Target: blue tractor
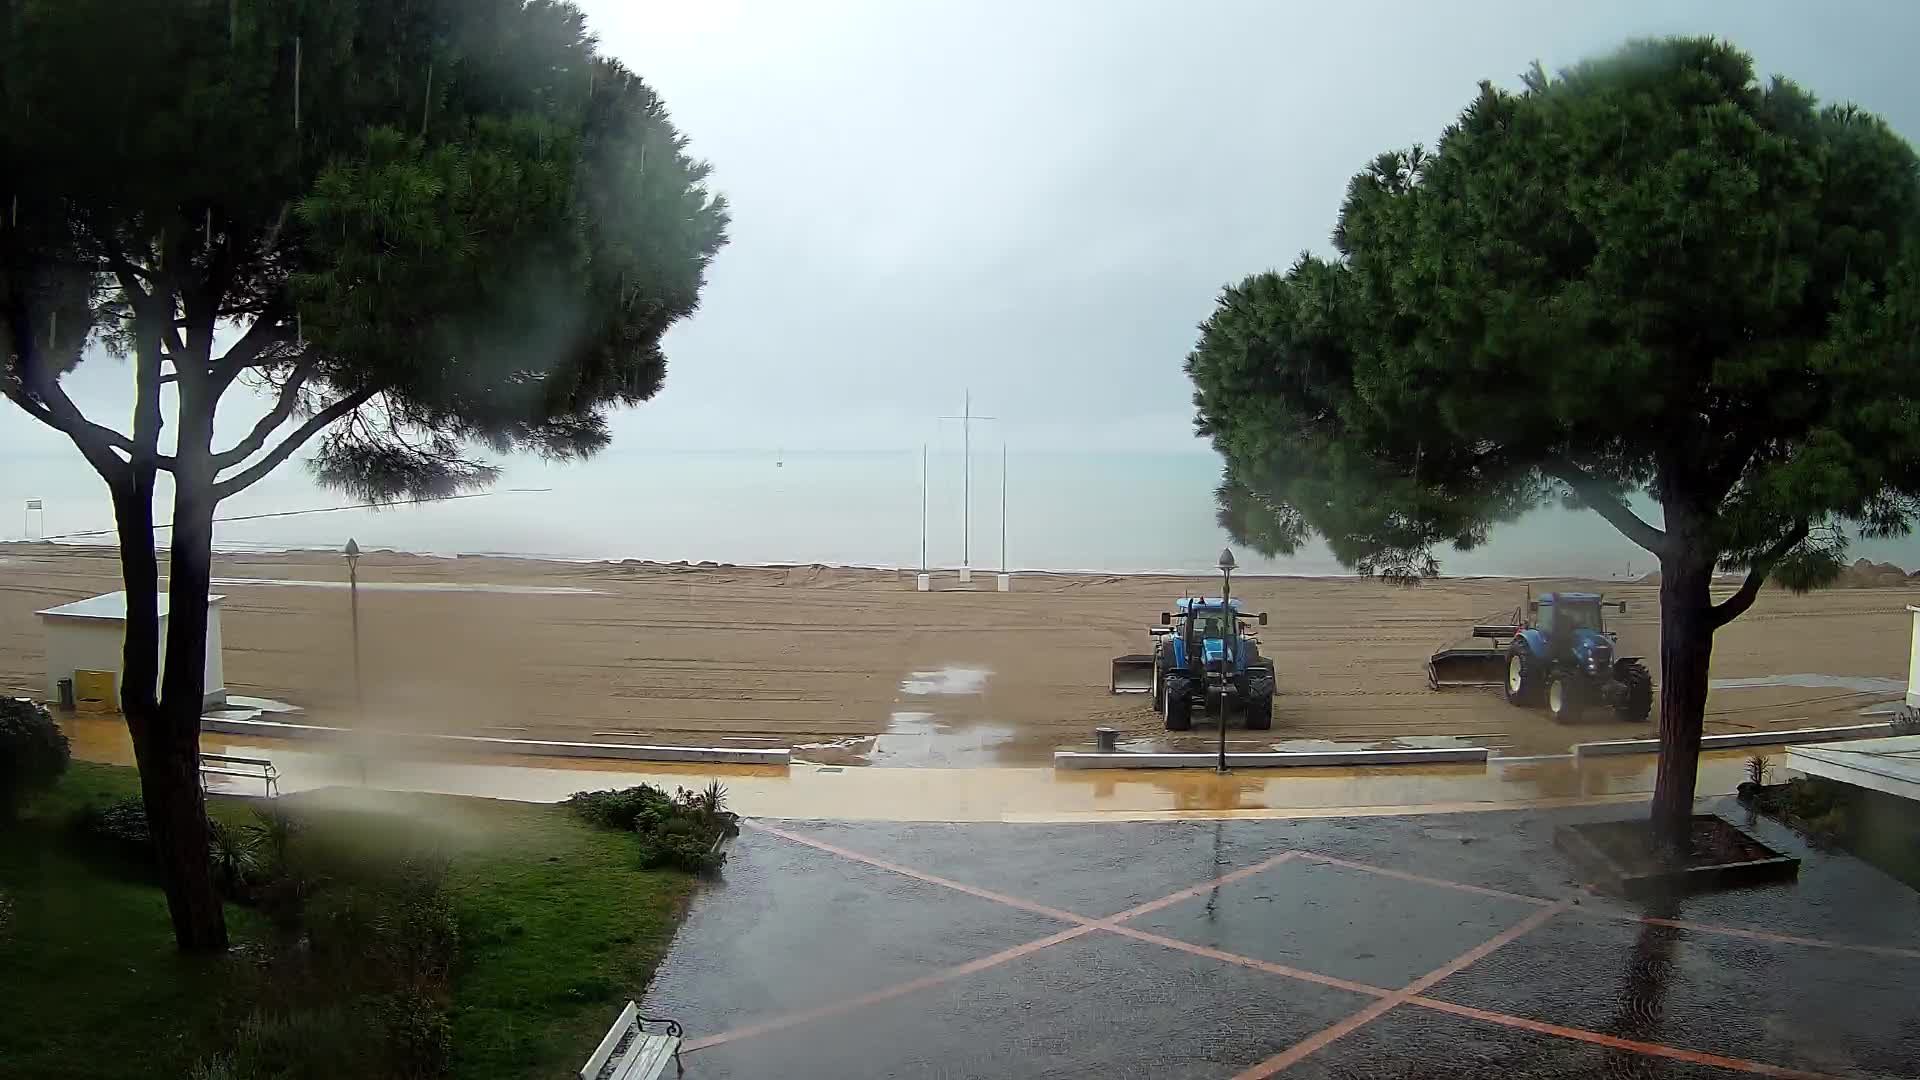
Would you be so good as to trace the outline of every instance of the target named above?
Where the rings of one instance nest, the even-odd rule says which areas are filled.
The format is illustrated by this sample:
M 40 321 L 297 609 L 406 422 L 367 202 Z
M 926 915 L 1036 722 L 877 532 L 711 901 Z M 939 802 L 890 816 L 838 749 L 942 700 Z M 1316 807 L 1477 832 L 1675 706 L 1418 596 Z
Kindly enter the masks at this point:
M 1240 601 L 1190 597 L 1177 600 L 1174 611 L 1161 613 L 1161 625 L 1150 629 L 1154 639 L 1154 653 L 1118 657 L 1113 661 L 1110 688 L 1115 693 L 1152 693 L 1156 710 L 1163 714 L 1168 731 L 1190 731 L 1194 706 L 1223 715 L 1228 704 L 1240 711 L 1248 730 L 1270 730 L 1275 682 L 1273 663 L 1260 655 L 1257 635 L 1245 626 L 1252 619 L 1265 626 L 1267 614 L 1244 615 Z
M 1618 656 L 1618 634 L 1605 629 L 1602 610 L 1612 606 L 1625 615 L 1625 601 L 1606 603 L 1598 593 L 1546 593 L 1529 603 L 1530 622 L 1475 625 L 1472 636 L 1494 640 L 1495 649 L 1447 649 L 1434 654 L 1428 664 L 1428 680 L 1433 687 L 1501 682 L 1508 703 L 1530 707 L 1544 703 L 1555 721 L 1571 722 L 1590 704 L 1609 708 L 1620 721 L 1642 722 L 1650 715 L 1653 679 L 1640 657 Z

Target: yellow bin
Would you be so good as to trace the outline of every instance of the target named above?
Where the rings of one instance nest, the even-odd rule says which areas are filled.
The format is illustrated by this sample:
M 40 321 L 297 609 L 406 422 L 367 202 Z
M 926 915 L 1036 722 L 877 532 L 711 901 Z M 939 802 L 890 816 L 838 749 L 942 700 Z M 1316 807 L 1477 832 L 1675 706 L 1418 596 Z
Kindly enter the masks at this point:
M 86 713 L 113 713 L 118 711 L 118 702 L 115 690 L 115 673 L 111 671 L 85 670 L 75 670 L 74 676 L 76 711 Z

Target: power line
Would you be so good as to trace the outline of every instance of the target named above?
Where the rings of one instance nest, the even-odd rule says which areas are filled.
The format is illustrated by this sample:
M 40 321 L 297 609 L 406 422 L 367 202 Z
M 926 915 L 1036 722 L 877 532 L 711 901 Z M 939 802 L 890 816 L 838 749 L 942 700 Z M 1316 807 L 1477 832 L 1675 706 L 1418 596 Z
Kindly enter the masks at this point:
M 514 488 L 501 491 L 479 492 L 422 499 L 384 502 L 376 502 L 215 518 L 213 523 L 226 523 L 337 512 L 359 509 L 385 509 L 485 497 L 507 493 L 537 493 L 552 492 L 553 488 Z M 103 536 L 116 534 L 118 529 L 101 529 L 57 534 L 38 538 L 42 540 L 52 540 Z M 154 530 L 173 528 L 173 523 L 155 523 Z

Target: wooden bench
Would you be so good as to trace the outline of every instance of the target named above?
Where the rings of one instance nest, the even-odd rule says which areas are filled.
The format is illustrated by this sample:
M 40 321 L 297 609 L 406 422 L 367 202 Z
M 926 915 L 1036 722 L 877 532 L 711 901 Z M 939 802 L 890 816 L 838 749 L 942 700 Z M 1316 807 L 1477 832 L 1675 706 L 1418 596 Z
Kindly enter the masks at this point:
M 277 798 L 278 775 L 277 769 L 269 759 L 202 753 L 199 768 L 203 792 L 206 788 L 207 778 L 212 775 L 240 777 L 262 781 L 267 798 Z
M 587 1062 L 578 1072 L 579 1080 L 655 1080 L 663 1074 L 669 1060 L 674 1064 L 677 1076 L 685 1071 L 680 1061 L 681 1027 L 676 1021 L 643 1017 L 638 1012 L 637 1003 L 629 1001 Z M 661 1026 L 662 1031 L 649 1033 L 644 1027 L 649 1024 Z

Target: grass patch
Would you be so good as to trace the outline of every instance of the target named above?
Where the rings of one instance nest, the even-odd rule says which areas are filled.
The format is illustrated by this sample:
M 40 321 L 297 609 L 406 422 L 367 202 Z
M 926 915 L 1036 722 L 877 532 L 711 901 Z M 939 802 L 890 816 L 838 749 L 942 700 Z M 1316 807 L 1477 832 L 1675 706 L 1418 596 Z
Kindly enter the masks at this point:
M 577 1069 L 626 998 L 639 996 L 670 939 L 695 880 L 682 872 L 639 870 L 631 835 L 599 831 L 554 807 L 439 796 L 379 795 L 372 805 L 348 806 L 326 797 L 284 799 L 309 826 L 292 841 L 290 863 L 351 873 L 381 860 L 431 860 L 437 883 L 433 905 L 444 903 L 457 930 L 457 961 L 451 971 L 418 975 L 435 981 L 445 1013 L 418 1016 L 418 997 L 368 990 L 345 965 L 323 963 L 321 935 L 361 917 L 355 886 L 331 885 L 308 906 L 315 948 L 299 948 L 257 909 L 229 905 L 227 918 L 235 948 L 223 958 L 185 958 L 174 951 L 162 892 L 149 881 L 74 849 L 67 822 L 83 805 L 104 805 L 138 791 L 133 769 L 75 763 L 58 785 L 32 802 L 0 843 L 0 1076 L 180 1078 L 198 1063 L 226 1060 L 237 1077 L 302 1075 L 284 1070 L 287 1048 L 310 1047 L 315 1061 L 354 1061 L 354 1076 L 419 1075 L 419 1068 L 399 1059 L 412 1046 L 430 1061 L 436 1038 L 450 1033 L 451 1076 L 496 1078 L 553 1077 Z M 255 823 L 249 802 L 215 798 L 209 814 L 238 829 Z M 388 1034 L 391 1047 L 368 1061 L 368 1027 Z M 432 905 L 420 930 L 407 930 L 404 942 L 432 932 Z

